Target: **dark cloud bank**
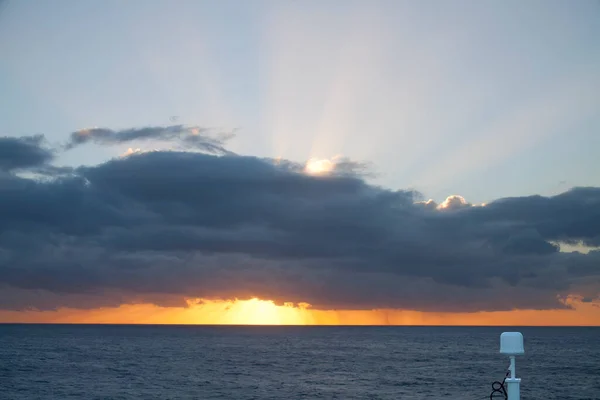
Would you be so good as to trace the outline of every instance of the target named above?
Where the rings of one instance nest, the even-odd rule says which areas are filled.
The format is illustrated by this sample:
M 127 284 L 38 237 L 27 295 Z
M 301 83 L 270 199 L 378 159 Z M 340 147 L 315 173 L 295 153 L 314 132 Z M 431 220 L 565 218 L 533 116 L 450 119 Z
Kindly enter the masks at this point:
M 554 197 L 536 196 L 500 199 L 483 207 L 472 206 L 454 197 L 444 209 L 423 201 L 417 192 L 391 190 L 371 185 L 355 172 L 358 165 L 346 160 L 330 176 L 306 176 L 297 164 L 230 154 L 223 146 L 224 138 L 212 139 L 202 132 L 178 126 L 120 131 L 97 129 L 72 134 L 67 149 L 89 142 L 112 144 L 147 138 L 174 139 L 203 152 L 150 152 L 117 159 L 40 180 L 26 178 L 18 171 L 39 170 L 52 171 L 53 151 L 45 147 L 43 137 L 0 138 L 0 309 L 112 306 L 128 302 L 149 301 L 163 305 L 179 304 L 182 297 L 224 298 L 257 296 L 278 301 L 309 302 L 316 308 L 397 308 L 433 311 L 460 311 L 561 308 L 560 295 L 579 294 L 587 299 L 597 296 L 600 285 L 600 252 L 562 254 L 553 242 L 582 243 L 589 246 L 600 246 L 600 188 L 576 188 Z

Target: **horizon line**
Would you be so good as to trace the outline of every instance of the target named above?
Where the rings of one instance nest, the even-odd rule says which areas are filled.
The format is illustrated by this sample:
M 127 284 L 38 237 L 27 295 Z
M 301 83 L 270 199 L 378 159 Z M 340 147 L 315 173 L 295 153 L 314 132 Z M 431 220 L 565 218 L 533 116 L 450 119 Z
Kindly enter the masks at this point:
M 266 324 L 185 324 L 153 323 L 93 323 L 79 322 L 75 323 L 63 322 L 0 322 L 0 325 L 50 325 L 73 326 L 131 326 L 162 327 L 229 327 L 233 328 L 246 327 L 252 328 L 257 327 L 261 328 L 268 327 L 278 328 L 285 327 L 300 327 L 304 328 L 319 327 L 329 327 L 333 328 L 338 327 L 356 327 L 354 328 L 367 327 L 391 328 L 398 327 L 432 327 L 481 328 L 500 328 L 504 327 L 525 328 L 600 328 L 600 325 L 457 325 L 432 325 L 406 324 L 402 325 L 360 324 Z

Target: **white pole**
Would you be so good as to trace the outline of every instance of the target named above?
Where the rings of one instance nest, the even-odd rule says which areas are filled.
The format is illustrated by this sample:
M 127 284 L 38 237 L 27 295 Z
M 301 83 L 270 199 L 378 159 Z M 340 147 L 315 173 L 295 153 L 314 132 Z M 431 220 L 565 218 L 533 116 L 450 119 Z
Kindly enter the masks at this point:
M 520 385 L 521 379 L 516 377 L 515 356 L 510 356 L 510 378 L 507 378 L 505 382 L 507 386 L 507 390 L 508 400 L 520 400 Z
M 515 356 L 524 354 L 523 335 L 519 332 L 503 332 L 500 337 L 500 353 L 503 354 L 508 355 L 510 359 L 510 367 L 509 365 L 510 376 L 505 380 L 507 396 L 508 400 L 520 400 L 520 385 L 521 379 L 516 377 L 516 373 Z

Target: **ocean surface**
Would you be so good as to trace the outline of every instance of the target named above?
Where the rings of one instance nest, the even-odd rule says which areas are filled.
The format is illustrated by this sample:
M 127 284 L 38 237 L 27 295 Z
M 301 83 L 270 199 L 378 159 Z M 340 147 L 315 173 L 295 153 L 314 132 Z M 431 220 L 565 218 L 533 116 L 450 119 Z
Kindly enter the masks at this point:
M 496 327 L 240 327 L 162 326 L 32 325 L 0 325 L 0 400 L 23 399 L 225 399 L 240 400 L 261 399 L 286 400 L 291 399 L 454 399 L 477 400 L 489 399 L 492 381 L 503 379 L 509 361 L 499 353 L 499 333 L 511 329 Z M 518 328 L 525 336 L 526 355 L 517 359 L 517 375 L 522 378 L 522 400 L 577 399 L 600 399 L 600 328 Z

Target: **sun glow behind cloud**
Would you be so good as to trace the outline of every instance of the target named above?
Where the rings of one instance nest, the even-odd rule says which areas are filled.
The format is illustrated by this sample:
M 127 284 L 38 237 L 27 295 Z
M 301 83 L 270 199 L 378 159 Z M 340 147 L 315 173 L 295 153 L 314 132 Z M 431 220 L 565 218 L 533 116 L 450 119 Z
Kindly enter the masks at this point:
M 305 166 L 305 170 L 308 174 L 315 175 L 326 174 L 332 171 L 335 167 L 335 162 L 331 160 L 327 159 L 320 159 L 312 158 L 307 161 Z
M 209 314 L 215 321 L 210 323 L 244 325 L 305 325 L 310 319 L 307 312 L 308 304 L 303 303 L 296 306 L 292 303 L 288 303 L 278 306 L 273 301 L 267 300 L 261 300 L 257 298 L 253 298 L 248 300 L 219 301 L 201 300 L 188 300 L 188 305 L 195 310 L 200 321 L 205 321 Z
M 458 325 L 525 326 L 600 326 L 600 299 L 585 302 L 576 297 L 569 297 L 563 301 L 574 308 L 557 310 L 519 310 L 495 312 L 457 313 L 441 313 L 404 310 L 313 310 L 307 303 L 277 305 L 272 301 L 255 298 L 247 300 L 215 300 L 187 299 L 187 307 L 162 307 L 151 304 L 130 304 L 117 307 L 86 310 L 63 308 L 53 311 L 0 311 L 0 322 L 35 323 L 93 323 L 131 324 L 238 325 L 411 325 Z

